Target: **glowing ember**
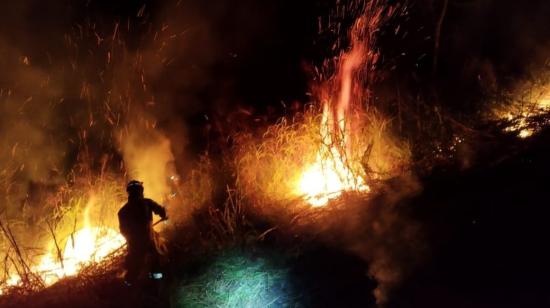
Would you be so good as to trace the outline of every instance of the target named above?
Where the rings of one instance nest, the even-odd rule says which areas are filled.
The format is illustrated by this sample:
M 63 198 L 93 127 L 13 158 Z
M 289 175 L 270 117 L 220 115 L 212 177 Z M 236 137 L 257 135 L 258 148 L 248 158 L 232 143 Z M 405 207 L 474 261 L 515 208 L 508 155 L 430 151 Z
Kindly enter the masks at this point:
M 533 121 L 534 118 L 544 116 L 550 113 L 550 86 L 542 86 L 531 93 L 526 102 L 522 100 L 508 107 L 508 110 L 500 110 L 495 112 L 498 118 L 508 121 L 511 124 L 504 128 L 504 131 L 517 133 L 517 137 L 524 139 L 530 137 L 542 129 L 542 126 L 549 124 L 548 118 L 543 121 Z
M 532 136 L 538 129 L 537 127 L 532 127 L 529 122 L 529 119 L 533 117 L 544 113 L 546 111 L 543 109 L 541 109 L 536 112 L 538 113 L 523 112 L 515 115 L 511 113 L 507 113 L 504 118 L 513 124 L 509 125 L 511 126 L 505 127 L 504 131 L 509 132 L 516 132 L 518 137 L 524 139 Z

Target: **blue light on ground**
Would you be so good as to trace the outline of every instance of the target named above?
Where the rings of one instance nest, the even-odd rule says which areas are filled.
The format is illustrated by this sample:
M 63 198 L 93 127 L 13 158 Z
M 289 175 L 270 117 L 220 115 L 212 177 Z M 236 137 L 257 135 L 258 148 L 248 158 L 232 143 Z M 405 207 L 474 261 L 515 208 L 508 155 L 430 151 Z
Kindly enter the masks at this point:
M 254 258 L 246 254 L 234 252 L 230 252 L 218 257 L 200 274 L 182 283 L 178 288 L 173 300 L 174 306 L 181 307 L 301 307 L 290 282 L 288 269 L 282 265 L 278 265 L 267 257 L 258 257 Z

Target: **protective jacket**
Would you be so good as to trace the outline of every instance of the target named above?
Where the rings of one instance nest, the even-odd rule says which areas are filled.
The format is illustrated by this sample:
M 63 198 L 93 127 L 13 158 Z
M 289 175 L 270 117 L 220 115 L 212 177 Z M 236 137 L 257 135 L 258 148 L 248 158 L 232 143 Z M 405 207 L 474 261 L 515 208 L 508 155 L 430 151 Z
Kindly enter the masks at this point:
M 124 205 L 118 213 L 120 231 L 126 238 L 128 242 L 135 240 L 144 239 L 150 236 L 152 229 L 153 212 L 162 218 L 166 218 L 166 212 L 164 208 L 151 199 L 145 198 L 129 198 L 128 202 Z

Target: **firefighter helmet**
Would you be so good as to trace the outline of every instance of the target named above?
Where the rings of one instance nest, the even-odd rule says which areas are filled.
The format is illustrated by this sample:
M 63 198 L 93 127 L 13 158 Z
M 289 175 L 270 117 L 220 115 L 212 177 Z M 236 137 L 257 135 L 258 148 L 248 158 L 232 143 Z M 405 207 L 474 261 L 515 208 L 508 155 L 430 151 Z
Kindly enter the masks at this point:
M 126 191 L 129 193 L 139 192 L 142 193 L 144 189 L 143 186 L 143 182 L 141 182 L 136 180 L 132 180 L 127 184 Z

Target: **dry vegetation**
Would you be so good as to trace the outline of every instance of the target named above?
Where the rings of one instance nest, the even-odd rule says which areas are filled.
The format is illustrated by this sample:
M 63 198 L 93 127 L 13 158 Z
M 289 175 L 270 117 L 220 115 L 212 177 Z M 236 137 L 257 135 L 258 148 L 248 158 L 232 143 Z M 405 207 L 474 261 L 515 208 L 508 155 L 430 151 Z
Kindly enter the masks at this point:
M 326 137 L 322 135 L 320 127 L 322 115 L 311 110 L 295 116 L 291 120 L 284 119 L 269 128 L 259 137 L 249 133 L 236 135 L 236 148 L 234 167 L 237 174 L 237 185 L 246 197 L 257 200 L 256 203 L 287 202 L 291 200 L 299 200 L 303 197 L 297 189 L 300 178 L 307 167 L 315 162 L 319 153 L 325 153 L 331 155 L 330 151 L 321 151 L 323 147 L 328 148 L 338 145 L 330 144 L 322 144 Z M 407 143 L 393 136 L 390 123 L 378 115 L 356 114 L 354 119 L 359 123 L 350 135 L 347 144 L 351 149 L 348 155 L 342 158 L 344 162 L 353 173 L 364 178 L 367 183 L 398 176 L 408 171 L 411 160 L 411 151 Z

